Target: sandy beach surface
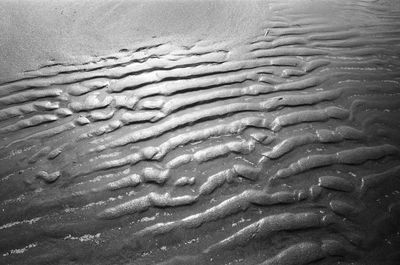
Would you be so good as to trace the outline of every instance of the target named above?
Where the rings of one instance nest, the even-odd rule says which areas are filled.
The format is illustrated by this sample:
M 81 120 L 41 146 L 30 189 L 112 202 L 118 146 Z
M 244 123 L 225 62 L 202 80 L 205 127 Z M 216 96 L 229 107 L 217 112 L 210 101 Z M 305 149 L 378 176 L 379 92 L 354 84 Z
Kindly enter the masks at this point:
M 43 264 L 222 265 L 391 264 L 399 264 L 400 256 L 400 2 L 384 0 L 342 1 L 337 0 L 179 1 L 109 0 L 87 1 L 70 0 L 52 1 L 0 1 L 0 264 Z

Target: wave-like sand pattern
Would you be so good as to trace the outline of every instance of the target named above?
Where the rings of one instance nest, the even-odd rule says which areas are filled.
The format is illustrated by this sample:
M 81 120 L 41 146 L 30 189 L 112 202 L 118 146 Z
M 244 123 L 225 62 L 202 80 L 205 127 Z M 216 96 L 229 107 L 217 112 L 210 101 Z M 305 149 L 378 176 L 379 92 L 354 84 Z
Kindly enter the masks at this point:
M 351 4 L 331 1 L 330 6 L 342 16 L 353 12 L 363 22 L 346 20 L 339 24 L 308 9 L 304 10 L 298 2 L 272 1 L 270 5 L 271 15 L 259 24 L 258 35 L 223 41 L 173 40 L 155 38 L 140 46 L 82 62 L 40 62 L 42 67 L 24 72 L 22 78 L 0 83 L 0 264 L 186 264 L 395 264 L 399 246 L 399 140 L 400 80 L 398 10 L 389 10 L 383 1 L 357 1 Z M 375 17 L 371 23 L 363 17 Z

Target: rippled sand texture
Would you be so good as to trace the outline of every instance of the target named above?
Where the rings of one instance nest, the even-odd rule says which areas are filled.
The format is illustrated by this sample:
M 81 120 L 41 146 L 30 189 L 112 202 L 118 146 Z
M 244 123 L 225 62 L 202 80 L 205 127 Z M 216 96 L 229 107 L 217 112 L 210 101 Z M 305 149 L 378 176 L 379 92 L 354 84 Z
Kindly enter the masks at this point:
M 5 81 L 0 84 L 0 200 L 0 264 L 260 264 L 264 265 L 343 264 L 395 264 L 400 258 L 400 162 L 400 59 L 400 7 L 391 1 L 318 1 L 277 1 L 268 3 L 270 16 L 258 18 L 255 32 L 221 38 L 189 36 L 181 39 L 165 36 L 131 44 L 134 48 L 114 46 L 114 52 L 74 63 L 46 60 L 38 62 L 41 66 L 21 73 L 19 79 Z

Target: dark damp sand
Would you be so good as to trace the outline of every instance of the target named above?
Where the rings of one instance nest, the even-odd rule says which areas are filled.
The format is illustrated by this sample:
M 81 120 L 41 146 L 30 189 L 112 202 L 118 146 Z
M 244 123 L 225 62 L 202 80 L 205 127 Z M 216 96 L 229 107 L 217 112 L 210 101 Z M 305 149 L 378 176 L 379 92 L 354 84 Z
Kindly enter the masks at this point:
M 400 6 L 396 1 L 295 1 L 74 1 L 28 1 L 0 3 L 1 31 L 0 124 L 0 264 L 363 264 L 396 264 L 399 259 L 399 179 L 399 84 Z

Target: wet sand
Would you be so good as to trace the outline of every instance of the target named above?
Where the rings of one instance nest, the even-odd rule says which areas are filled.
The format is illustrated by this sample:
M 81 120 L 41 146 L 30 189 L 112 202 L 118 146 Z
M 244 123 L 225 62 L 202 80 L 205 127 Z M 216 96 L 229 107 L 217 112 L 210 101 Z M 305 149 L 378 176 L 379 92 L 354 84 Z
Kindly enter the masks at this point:
M 1 54 L 0 73 L 0 264 L 264 264 L 396 264 L 400 259 L 400 113 L 400 5 L 395 1 L 268 1 L 102 1 L 78 1 L 40 1 L 4 2 L 0 4 Z

